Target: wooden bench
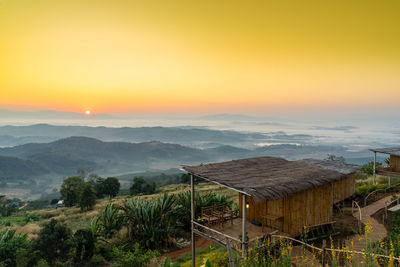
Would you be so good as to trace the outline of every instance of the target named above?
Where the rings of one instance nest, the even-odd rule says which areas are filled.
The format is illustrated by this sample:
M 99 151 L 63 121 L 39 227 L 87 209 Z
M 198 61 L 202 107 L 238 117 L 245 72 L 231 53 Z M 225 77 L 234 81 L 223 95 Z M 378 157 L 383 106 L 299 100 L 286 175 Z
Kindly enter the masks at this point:
M 207 225 L 209 226 L 213 225 L 217 223 L 219 223 L 219 217 L 215 215 L 215 206 L 208 206 L 206 207 L 202 207 L 201 210 L 201 217 L 205 219 L 207 221 Z
M 218 224 L 221 229 L 222 227 L 224 222 L 228 220 L 230 220 L 232 225 L 233 225 L 233 211 L 227 209 L 226 204 L 218 204 L 220 205 L 216 205 L 204 207 L 201 208 L 201 215 L 207 222 L 208 226 Z
M 215 206 L 215 213 L 220 219 L 222 224 L 226 221 L 230 220 L 231 221 L 231 225 L 233 225 L 233 211 L 228 209 L 227 208 L 226 204 L 220 204 Z

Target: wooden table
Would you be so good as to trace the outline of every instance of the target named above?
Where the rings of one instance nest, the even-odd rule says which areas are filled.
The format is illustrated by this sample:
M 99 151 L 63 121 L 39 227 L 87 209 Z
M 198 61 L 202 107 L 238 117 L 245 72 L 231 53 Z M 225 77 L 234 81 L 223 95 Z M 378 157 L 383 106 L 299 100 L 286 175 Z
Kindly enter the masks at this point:
M 276 215 L 270 214 L 266 214 L 268 215 L 262 215 L 261 218 L 263 218 L 262 229 L 262 231 L 264 231 L 264 227 L 267 226 L 277 230 L 280 230 L 280 227 L 276 224 L 279 220 L 283 219 L 283 216 Z

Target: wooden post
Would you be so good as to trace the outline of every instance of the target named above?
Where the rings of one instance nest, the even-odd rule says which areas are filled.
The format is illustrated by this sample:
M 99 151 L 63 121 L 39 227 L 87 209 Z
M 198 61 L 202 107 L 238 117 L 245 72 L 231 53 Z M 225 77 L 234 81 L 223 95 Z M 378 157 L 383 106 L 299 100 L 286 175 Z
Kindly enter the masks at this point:
M 232 254 L 231 243 L 230 245 L 230 240 L 227 236 L 226 240 L 226 244 L 228 252 L 228 258 L 230 267 L 234 267 L 234 263 Z
M 324 239 L 322 243 L 322 248 L 321 263 L 322 267 L 325 267 L 326 265 L 326 260 L 325 255 L 326 257 L 325 253 L 326 255 L 326 240 Z
M 373 184 L 377 183 L 376 182 L 376 151 L 374 151 L 374 157 L 373 172 Z
M 194 177 L 191 173 L 191 234 L 192 252 L 192 267 L 195 267 L 195 242 L 194 225 L 195 214 L 194 199 L 194 193 L 195 195 L 194 188 Z
M 391 185 L 391 177 L 389 175 L 388 184 L 389 188 Z
M 246 195 L 244 194 L 242 194 L 242 245 L 243 257 L 246 250 L 246 215 Z

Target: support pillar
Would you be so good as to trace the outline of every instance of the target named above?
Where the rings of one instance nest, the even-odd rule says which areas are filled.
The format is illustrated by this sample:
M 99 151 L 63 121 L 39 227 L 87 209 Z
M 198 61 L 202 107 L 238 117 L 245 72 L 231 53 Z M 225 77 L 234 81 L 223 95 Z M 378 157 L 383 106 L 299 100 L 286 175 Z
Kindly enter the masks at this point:
M 247 249 L 246 242 L 247 241 L 246 238 L 246 195 L 244 194 L 242 194 L 242 249 L 243 253 L 245 253 Z
M 373 172 L 373 184 L 376 184 L 376 153 L 374 150 L 374 157 Z
M 194 176 L 191 174 L 191 196 L 191 232 L 192 258 L 192 267 L 195 267 L 195 242 L 194 225 L 193 223 L 195 218 L 194 197 L 195 192 L 194 189 Z

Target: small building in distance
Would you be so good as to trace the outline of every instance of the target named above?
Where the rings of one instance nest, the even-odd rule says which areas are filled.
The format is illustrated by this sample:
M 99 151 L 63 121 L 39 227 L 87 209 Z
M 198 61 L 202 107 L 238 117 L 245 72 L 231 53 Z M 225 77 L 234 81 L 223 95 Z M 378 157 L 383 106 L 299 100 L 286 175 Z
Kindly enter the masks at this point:
M 398 148 L 380 148 L 370 149 L 374 154 L 374 164 L 373 179 L 375 184 L 375 179 L 377 174 L 380 175 L 384 176 L 389 177 L 389 185 L 390 185 L 392 177 L 396 178 L 400 178 L 400 147 Z M 389 156 L 389 162 L 390 160 L 389 166 L 385 167 L 381 167 L 377 168 L 376 163 L 376 154 L 378 153 L 385 154 Z

